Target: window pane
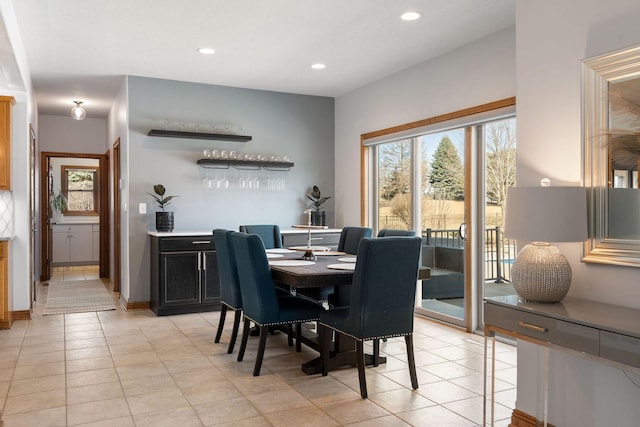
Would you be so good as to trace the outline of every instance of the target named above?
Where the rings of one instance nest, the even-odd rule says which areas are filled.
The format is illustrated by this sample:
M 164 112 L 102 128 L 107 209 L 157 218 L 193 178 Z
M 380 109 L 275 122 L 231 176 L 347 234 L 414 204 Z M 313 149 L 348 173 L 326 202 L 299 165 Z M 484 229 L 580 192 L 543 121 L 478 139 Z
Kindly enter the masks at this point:
M 460 224 L 464 222 L 464 128 L 420 136 L 420 146 L 422 157 L 422 174 L 421 191 L 422 209 L 421 228 L 423 232 L 428 229 L 445 231 L 450 230 L 456 233 Z
M 407 139 L 378 145 L 378 163 L 377 167 L 378 175 L 378 230 L 385 229 L 412 229 L 412 216 L 411 165 L 411 140 Z
M 486 123 L 483 127 L 485 178 L 484 186 L 485 190 L 484 276 L 485 280 L 484 296 L 510 295 L 515 293 L 510 283 L 511 267 L 517 253 L 516 242 L 503 237 L 506 192 L 509 187 L 516 186 L 516 118 L 510 118 Z
M 64 191 L 67 198 L 67 208 L 64 214 L 71 215 L 92 215 L 97 213 L 97 181 L 97 168 L 90 166 L 70 166 L 62 165 Z
M 71 191 L 82 190 L 89 191 L 93 191 L 94 185 L 94 179 L 95 173 L 91 170 L 67 170 L 67 176 L 68 190 Z
M 68 210 L 73 211 L 94 211 L 94 195 L 93 191 L 68 191 Z

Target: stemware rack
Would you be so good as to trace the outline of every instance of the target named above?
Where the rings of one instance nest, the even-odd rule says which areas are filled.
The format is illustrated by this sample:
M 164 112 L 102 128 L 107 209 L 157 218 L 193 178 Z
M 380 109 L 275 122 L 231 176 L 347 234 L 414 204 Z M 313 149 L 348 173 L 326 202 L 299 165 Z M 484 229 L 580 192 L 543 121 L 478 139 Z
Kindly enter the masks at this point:
M 218 159 L 205 158 L 197 160 L 197 164 L 201 167 L 209 169 L 227 169 L 231 167 L 243 170 L 255 170 L 262 169 L 272 171 L 288 171 L 295 164 L 291 162 L 279 161 L 249 160 L 239 159 Z

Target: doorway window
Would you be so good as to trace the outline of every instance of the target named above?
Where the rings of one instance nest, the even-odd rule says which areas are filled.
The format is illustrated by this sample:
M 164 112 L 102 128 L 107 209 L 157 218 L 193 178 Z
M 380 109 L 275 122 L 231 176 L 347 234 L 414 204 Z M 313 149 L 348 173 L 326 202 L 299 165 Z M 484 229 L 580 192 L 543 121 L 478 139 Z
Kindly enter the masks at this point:
M 98 187 L 97 183 L 98 171 L 98 167 L 88 166 L 75 166 L 61 165 L 62 185 L 62 190 L 67 200 L 67 207 L 63 215 L 98 215 Z

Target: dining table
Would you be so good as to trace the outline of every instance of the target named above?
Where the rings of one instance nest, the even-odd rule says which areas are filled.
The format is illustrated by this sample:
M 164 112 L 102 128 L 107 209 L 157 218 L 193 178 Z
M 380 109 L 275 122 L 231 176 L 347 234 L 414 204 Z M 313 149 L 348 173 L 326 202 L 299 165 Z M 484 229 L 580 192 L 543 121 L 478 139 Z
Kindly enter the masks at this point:
M 278 251 L 279 257 L 270 259 L 272 277 L 276 285 L 290 289 L 294 293 L 300 290 L 331 288 L 334 294 L 334 300 L 337 305 L 348 305 L 350 293 L 350 286 L 353 280 L 355 255 L 346 254 L 333 251 L 315 251 L 316 260 L 296 263 L 295 260 L 302 260 L 303 252 L 284 249 Z M 355 340 L 342 334 L 336 334 L 330 353 L 329 370 L 333 370 L 356 365 Z M 317 330 L 309 328 L 302 328 L 302 342 L 309 347 L 321 352 Z M 321 356 L 302 364 L 302 371 L 309 375 L 322 372 Z M 417 280 L 427 280 L 430 276 L 430 269 L 426 267 L 419 267 Z M 365 353 L 365 364 L 374 365 L 373 355 Z M 386 358 L 380 355 L 378 363 L 386 363 Z M 348 260 L 353 262 L 343 262 Z

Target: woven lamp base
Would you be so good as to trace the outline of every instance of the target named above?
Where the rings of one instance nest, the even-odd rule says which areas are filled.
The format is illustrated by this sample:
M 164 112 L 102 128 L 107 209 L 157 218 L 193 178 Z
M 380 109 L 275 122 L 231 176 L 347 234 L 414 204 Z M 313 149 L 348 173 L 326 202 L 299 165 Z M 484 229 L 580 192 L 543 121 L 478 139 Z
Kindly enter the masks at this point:
M 545 242 L 533 242 L 523 248 L 517 257 L 511 271 L 512 284 L 518 295 L 528 301 L 543 302 L 559 302 L 565 297 L 569 290 L 572 278 L 571 268 L 567 260 L 557 247 Z

